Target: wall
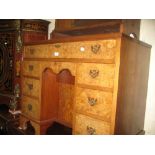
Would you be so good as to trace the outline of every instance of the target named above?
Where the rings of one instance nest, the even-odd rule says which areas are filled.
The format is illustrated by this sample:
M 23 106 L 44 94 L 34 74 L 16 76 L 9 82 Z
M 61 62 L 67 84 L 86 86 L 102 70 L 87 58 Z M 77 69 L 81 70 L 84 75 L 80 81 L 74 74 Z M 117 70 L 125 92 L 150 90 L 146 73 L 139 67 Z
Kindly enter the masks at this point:
M 149 80 L 148 87 L 147 102 L 146 106 L 145 121 L 145 126 L 144 128 L 146 132 L 146 134 L 155 134 L 155 69 L 154 71 L 155 67 L 155 20 L 151 20 L 147 19 L 149 20 L 141 20 L 140 38 L 140 40 L 141 40 L 152 45 L 151 55 L 150 59 L 150 63 Z
M 55 26 L 55 19 L 43 19 L 51 22 L 49 25 L 48 34 L 48 39 L 50 39 L 50 33 L 54 30 Z

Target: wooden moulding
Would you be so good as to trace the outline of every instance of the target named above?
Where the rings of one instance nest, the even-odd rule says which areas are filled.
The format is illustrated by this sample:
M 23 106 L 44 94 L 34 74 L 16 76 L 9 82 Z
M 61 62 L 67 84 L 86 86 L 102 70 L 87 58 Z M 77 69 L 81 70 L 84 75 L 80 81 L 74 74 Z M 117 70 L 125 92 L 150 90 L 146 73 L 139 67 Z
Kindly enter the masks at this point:
M 142 44 L 143 46 L 152 47 L 151 45 L 137 39 L 132 38 L 129 36 L 123 33 L 110 33 L 106 34 L 98 34 L 92 35 L 76 36 L 70 36 L 66 38 L 58 38 L 60 39 L 54 38 L 50 40 L 42 41 L 33 42 L 25 43 L 24 46 L 35 45 L 50 44 L 58 43 L 69 42 L 85 41 L 101 40 L 108 39 L 114 39 L 118 38 L 125 37 L 133 41 L 133 42 L 137 42 L 138 44 Z

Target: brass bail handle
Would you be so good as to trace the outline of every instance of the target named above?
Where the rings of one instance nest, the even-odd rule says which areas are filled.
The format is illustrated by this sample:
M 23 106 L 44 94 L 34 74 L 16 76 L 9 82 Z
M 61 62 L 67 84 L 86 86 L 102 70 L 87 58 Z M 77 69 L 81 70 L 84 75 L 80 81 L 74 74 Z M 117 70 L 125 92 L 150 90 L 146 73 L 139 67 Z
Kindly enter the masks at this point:
M 92 78 L 96 78 L 99 74 L 99 70 L 91 70 L 90 69 L 89 74 Z
M 95 54 L 97 54 L 99 51 L 101 47 L 101 45 L 97 44 L 96 45 L 92 45 L 91 47 L 91 51 Z
M 33 55 L 35 51 L 35 49 L 31 48 L 30 50 L 30 54 Z
M 29 65 L 29 71 L 33 71 L 34 68 L 33 65 Z
M 32 104 L 28 104 L 27 107 L 29 111 L 32 111 Z
M 87 134 L 90 135 L 95 135 L 96 133 L 96 129 L 92 127 L 88 126 L 87 127 Z
M 97 99 L 96 98 L 88 97 L 88 102 L 90 106 L 94 106 L 97 102 Z
M 33 89 L 33 84 L 31 84 L 27 83 L 27 85 L 30 91 L 31 90 Z

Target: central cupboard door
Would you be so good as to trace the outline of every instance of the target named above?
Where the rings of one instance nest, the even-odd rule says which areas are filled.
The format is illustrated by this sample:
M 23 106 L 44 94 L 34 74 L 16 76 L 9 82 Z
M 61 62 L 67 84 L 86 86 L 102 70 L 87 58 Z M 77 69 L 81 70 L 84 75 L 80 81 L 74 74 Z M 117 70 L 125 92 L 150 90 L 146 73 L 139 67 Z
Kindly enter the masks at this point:
M 58 85 L 57 76 L 52 70 L 47 68 L 47 69 L 44 70 L 42 76 L 42 95 L 41 99 L 42 97 L 41 108 L 41 120 L 44 120 L 57 118 L 58 105 L 59 99 L 58 95 L 59 91 L 57 90 L 59 90 Z

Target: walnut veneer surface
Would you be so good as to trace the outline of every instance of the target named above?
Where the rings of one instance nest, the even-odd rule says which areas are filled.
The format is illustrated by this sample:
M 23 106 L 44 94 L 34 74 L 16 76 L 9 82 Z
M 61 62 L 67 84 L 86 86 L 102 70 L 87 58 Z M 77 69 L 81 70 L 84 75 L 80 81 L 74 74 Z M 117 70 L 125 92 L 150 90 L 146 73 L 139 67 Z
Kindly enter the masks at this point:
M 22 105 L 21 126 L 24 126 L 25 121 L 31 121 L 31 123 L 34 127 L 37 134 L 45 134 L 47 127 L 55 121 L 59 122 L 73 129 L 72 133 L 75 134 L 136 134 L 142 130 L 144 126 L 144 121 L 148 76 L 149 62 L 151 46 L 147 44 L 131 38 L 121 33 L 111 33 L 111 34 L 82 36 L 78 37 L 71 37 L 60 39 L 54 39 L 50 41 L 36 43 L 26 44 L 24 48 L 24 53 L 22 65 Z

